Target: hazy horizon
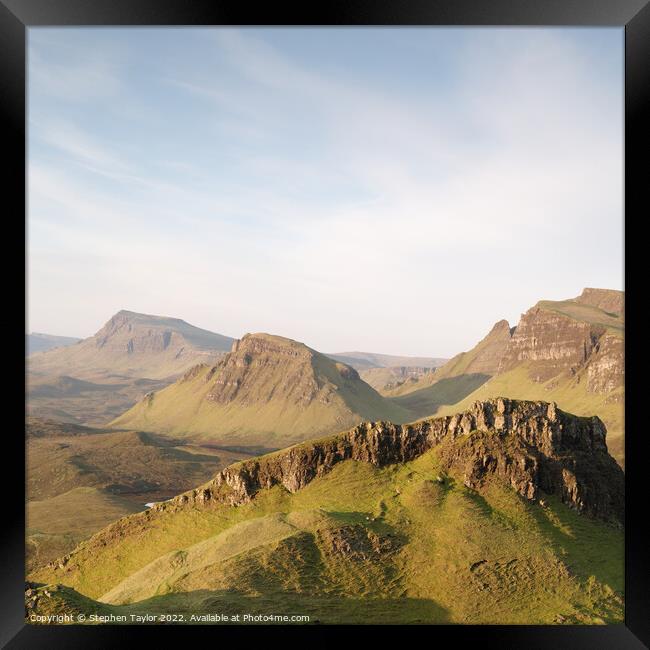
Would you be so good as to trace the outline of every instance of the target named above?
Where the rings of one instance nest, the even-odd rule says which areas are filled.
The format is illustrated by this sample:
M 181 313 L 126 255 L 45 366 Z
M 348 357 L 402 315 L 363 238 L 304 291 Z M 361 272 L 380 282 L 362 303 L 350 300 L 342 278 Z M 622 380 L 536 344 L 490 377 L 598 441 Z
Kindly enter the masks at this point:
M 585 286 L 623 290 L 623 30 L 619 28 L 542 29 L 502 28 L 242 28 L 29 28 L 28 41 L 28 331 L 84 338 L 93 334 L 120 309 L 183 319 L 195 326 L 237 338 L 248 332 L 268 332 L 299 340 L 322 352 L 365 351 L 402 355 L 450 357 L 473 346 L 502 317 L 515 326 L 521 313 L 540 300 L 577 297 Z

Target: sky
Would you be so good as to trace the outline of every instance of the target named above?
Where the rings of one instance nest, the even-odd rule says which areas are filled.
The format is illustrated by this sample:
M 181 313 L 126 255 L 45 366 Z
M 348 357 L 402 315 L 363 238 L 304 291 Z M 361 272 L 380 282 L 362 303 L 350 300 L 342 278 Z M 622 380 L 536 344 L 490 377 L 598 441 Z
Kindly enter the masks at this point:
M 325 352 L 358 350 L 398 354 L 449 356 L 471 348 L 502 317 L 515 326 L 521 314 L 540 300 L 574 298 L 585 286 L 623 289 L 623 29 L 392 28 L 29 28 L 28 37 L 28 330 L 77 337 L 91 336 L 119 309 L 181 318 L 197 326 L 237 338 L 248 332 L 267 332 L 290 337 Z

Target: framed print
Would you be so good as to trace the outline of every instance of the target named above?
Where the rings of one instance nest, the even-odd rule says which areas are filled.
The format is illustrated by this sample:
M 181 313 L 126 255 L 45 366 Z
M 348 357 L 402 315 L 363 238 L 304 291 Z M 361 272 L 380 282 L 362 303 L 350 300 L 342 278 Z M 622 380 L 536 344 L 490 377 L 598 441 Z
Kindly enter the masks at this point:
M 496 3 L 340 3 L 300 11 L 226 3 L 62 2 L 2 0 L 2 75 L 7 194 L 18 202 L 6 242 L 25 241 L 24 323 L 12 307 L 6 322 L 25 342 L 25 354 L 11 346 L 25 373 L 25 412 L 5 436 L 7 464 L 25 471 L 6 487 L 1 641 L 8 647 L 114 647 L 115 643 L 182 636 L 307 635 L 373 634 L 391 626 L 400 634 L 428 625 L 448 643 L 473 641 L 501 647 L 643 648 L 650 642 L 644 520 L 643 358 L 639 310 L 644 257 L 639 226 L 646 191 L 649 10 L 645 2 Z

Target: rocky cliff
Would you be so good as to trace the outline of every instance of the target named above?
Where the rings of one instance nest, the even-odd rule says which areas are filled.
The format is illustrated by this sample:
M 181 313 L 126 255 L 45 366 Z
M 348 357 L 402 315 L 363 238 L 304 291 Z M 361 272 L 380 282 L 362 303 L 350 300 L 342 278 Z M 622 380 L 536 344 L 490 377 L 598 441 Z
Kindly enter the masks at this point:
M 329 382 L 325 376 L 316 370 L 316 353 L 306 346 L 285 338 L 266 335 L 253 335 L 247 334 L 240 340 L 234 341 L 231 352 L 210 369 L 204 380 L 212 385 L 205 399 L 222 404 L 230 403 L 236 400 L 245 404 L 265 402 L 276 399 L 292 405 L 307 406 L 314 400 L 327 404 L 337 392 L 337 382 Z M 335 363 L 341 379 L 359 380 L 358 372 L 344 364 Z
M 575 299 L 577 303 L 589 305 L 600 309 L 610 314 L 618 316 L 623 316 L 624 312 L 624 292 L 615 290 L 600 289 L 594 288 L 585 288 L 580 296 Z
M 156 506 L 153 510 L 170 510 L 215 502 L 236 506 L 250 501 L 258 491 L 280 484 L 292 493 L 328 472 L 338 463 L 348 460 L 365 462 L 380 466 L 412 460 L 433 448 L 437 448 L 445 471 L 458 476 L 469 488 L 478 489 L 492 477 L 506 481 L 523 497 L 530 500 L 540 499 L 545 494 L 555 494 L 565 503 L 580 512 L 609 521 L 622 522 L 624 518 L 623 472 L 607 452 L 605 427 L 598 417 L 582 418 L 561 411 L 554 403 L 518 401 L 498 398 L 476 403 L 468 410 L 457 415 L 425 420 L 412 424 L 398 425 L 387 422 L 364 423 L 345 433 L 230 466 L 205 485 Z
M 595 347 L 600 336 L 604 333 L 603 329 L 539 307 L 534 307 L 523 315 L 506 350 L 498 366 L 498 373 L 507 372 L 523 362 L 534 362 L 534 381 L 543 382 L 565 371 L 575 373 L 588 359 Z
M 587 371 L 588 391 L 602 393 L 609 392 L 623 385 L 623 292 L 594 289 L 585 289 L 579 298 L 565 301 L 542 301 L 523 314 L 498 365 L 498 374 L 510 371 L 523 363 L 528 364 L 530 378 L 537 383 L 543 383 L 559 375 L 572 377 Z

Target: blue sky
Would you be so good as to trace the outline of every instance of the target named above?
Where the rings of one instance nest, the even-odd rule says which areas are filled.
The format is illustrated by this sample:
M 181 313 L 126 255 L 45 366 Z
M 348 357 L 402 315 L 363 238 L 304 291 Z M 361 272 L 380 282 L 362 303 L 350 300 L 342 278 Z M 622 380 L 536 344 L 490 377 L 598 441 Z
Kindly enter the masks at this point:
M 119 308 L 179 317 L 201 327 L 236 337 L 255 330 L 285 335 L 324 351 L 361 349 L 387 353 L 449 356 L 471 347 L 501 317 L 515 325 L 521 313 L 540 299 L 562 299 L 577 295 L 586 286 L 623 289 L 623 31 L 619 29 L 445 29 L 439 28 L 331 29 L 116 29 L 30 28 L 28 40 L 28 324 L 29 330 L 76 336 L 90 336 Z

